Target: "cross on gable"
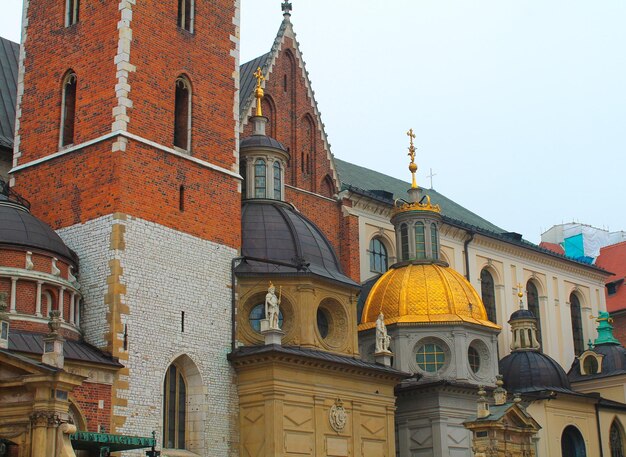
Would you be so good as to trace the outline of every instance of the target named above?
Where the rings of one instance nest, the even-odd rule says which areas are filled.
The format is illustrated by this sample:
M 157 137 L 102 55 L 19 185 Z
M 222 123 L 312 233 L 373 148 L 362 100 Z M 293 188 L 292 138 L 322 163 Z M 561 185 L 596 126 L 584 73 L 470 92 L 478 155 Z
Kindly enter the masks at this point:
M 282 8 L 283 13 L 286 15 L 290 15 L 292 8 L 292 3 L 286 0 L 282 3 L 281 9 Z

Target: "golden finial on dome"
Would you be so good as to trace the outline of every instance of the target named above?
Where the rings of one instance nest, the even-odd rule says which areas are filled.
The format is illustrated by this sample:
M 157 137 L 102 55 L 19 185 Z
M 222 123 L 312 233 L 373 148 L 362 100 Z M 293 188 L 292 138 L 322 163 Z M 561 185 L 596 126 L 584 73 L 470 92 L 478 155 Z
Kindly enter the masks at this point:
M 517 295 L 519 298 L 520 309 L 523 309 L 523 295 L 524 297 L 523 287 L 521 283 L 518 283 L 517 287 L 518 291 Z
M 261 101 L 264 95 L 264 91 L 261 85 L 262 81 L 266 79 L 265 78 L 262 72 L 261 67 L 258 67 L 256 72 L 253 75 L 257 80 L 255 91 L 256 103 L 256 116 L 262 116 L 262 110 Z
M 409 165 L 409 169 L 412 174 L 412 188 L 417 188 L 416 178 L 415 174 L 418 168 L 417 164 L 415 162 L 415 150 L 416 150 L 414 145 L 413 140 L 416 136 L 411 127 L 407 133 L 410 139 L 410 145 L 408 149 L 409 151 L 408 156 L 412 159 Z

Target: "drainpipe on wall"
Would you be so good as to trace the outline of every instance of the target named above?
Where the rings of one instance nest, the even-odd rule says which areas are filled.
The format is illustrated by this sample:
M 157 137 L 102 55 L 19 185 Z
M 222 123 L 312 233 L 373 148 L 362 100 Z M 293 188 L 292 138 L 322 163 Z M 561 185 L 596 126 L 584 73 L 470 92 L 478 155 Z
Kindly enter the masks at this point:
M 464 252 L 465 268 L 465 272 L 466 270 L 465 276 L 468 281 L 470 281 L 469 259 L 468 248 L 468 246 L 473 239 L 474 239 L 475 233 L 470 231 L 467 231 L 468 237 L 465 241 L 464 244 Z
M 603 451 L 601 427 L 599 413 L 599 402 L 595 402 L 596 419 L 598 436 L 600 452 L 598 456 L 603 457 Z

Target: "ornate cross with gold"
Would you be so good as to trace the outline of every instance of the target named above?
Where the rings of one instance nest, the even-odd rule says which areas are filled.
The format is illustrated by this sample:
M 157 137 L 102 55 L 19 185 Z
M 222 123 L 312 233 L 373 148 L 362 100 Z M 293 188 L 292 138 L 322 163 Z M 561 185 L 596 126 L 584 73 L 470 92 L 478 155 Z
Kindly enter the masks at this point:
M 408 156 L 412 159 L 409 165 L 409 169 L 412 174 L 412 188 L 417 188 L 417 186 L 415 174 L 418 168 L 415 162 L 415 149 L 414 145 L 413 140 L 416 136 L 411 128 L 407 133 L 410 139 L 410 145 L 408 149 L 409 151 Z
M 257 82 L 255 90 L 256 104 L 256 116 L 263 116 L 262 112 L 261 101 L 264 95 L 263 87 L 262 89 L 261 85 L 262 81 L 266 79 L 265 78 L 262 72 L 261 67 L 258 67 L 256 71 L 253 75 L 256 78 Z

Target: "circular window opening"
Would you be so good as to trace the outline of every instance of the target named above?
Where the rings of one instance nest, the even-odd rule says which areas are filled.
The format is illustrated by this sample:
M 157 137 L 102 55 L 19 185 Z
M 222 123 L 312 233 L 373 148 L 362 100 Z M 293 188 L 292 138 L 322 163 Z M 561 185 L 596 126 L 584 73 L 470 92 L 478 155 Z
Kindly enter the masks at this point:
M 249 321 L 250 325 L 256 332 L 260 332 L 260 321 L 265 318 L 265 307 L 264 303 L 255 305 L 250 312 L 249 317 Z M 283 316 L 282 311 L 279 311 L 279 326 L 282 330 L 283 324 Z
M 470 367 L 473 373 L 477 373 L 480 369 L 480 356 L 478 352 L 474 347 L 470 346 L 468 349 L 468 359 Z
M 591 355 L 590 356 L 585 357 L 583 365 L 585 370 L 586 375 L 593 375 L 598 373 L 598 363 L 595 357 Z
M 327 314 L 325 310 L 318 308 L 317 313 L 317 325 L 320 335 L 324 340 L 328 336 L 329 332 L 329 319 Z
M 416 361 L 419 368 L 427 372 L 433 373 L 438 371 L 445 365 L 445 354 L 443 349 L 438 344 L 424 344 L 418 348 L 416 356 Z

